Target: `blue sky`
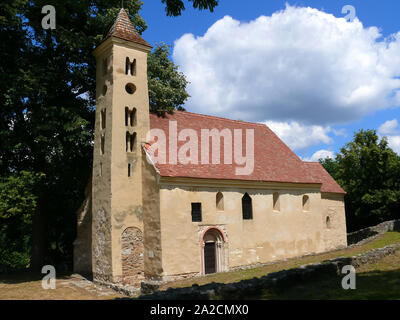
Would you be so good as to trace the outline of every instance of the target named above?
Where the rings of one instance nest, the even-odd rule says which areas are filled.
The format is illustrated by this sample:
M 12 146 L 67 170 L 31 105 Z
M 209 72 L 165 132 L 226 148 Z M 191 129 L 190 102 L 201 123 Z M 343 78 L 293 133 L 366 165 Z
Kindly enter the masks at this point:
M 246 2 L 237 0 L 222 0 L 213 13 L 194 10 L 186 3 L 187 8 L 180 17 L 166 17 L 163 3 L 158 0 L 145 0 L 141 13 L 149 27 L 142 36 L 152 44 L 163 41 L 174 46 L 172 57 L 192 82 L 188 89 L 192 97 L 185 106 L 188 111 L 198 112 L 252 121 L 266 122 L 301 158 L 310 159 L 317 151 L 324 150 L 321 155 L 337 152 L 344 144 L 352 139 L 353 132 L 359 129 L 380 129 L 381 134 L 389 135 L 391 146 L 400 153 L 400 128 L 395 120 L 400 119 L 399 99 L 389 99 L 384 96 L 395 96 L 398 89 L 398 83 L 391 82 L 391 78 L 400 78 L 400 63 L 394 59 L 397 47 L 392 50 L 376 49 L 376 43 L 400 31 L 400 1 L 390 0 L 306 1 L 252 0 Z M 310 7 L 318 10 L 315 33 L 311 32 L 309 37 L 319 42 L 327 40 L 316 38 L 342 30 L 343 22 L 331 20 L 319 12 L 330 14 L 337 18 L 343 18 L 342 7 L 350 4 L 355 8 L 359 26 L 344 31 L 346 39 L 352 39 L 351 51 L 343 54 L 334 48 L 344 43 L 329 40 L 326 46 L 333 46 L 332 55 L 322 46 L 315 50 L 307 51 L 315 42 L 308 42 L 308 38 L 295 34 L 296 30 L 307 30 L 313 25 L 304 20 L 315 13 L 286 10 L 286 3 L 295 8 Z M 379 94 L 371 95 L 370 101 L 357 102 L 344 108 L 340 101 L 346 88 L 332 92 L 331 88 L 346 81 L 354 84 L 353 95 L 360 87 L 374 90 L 373 85 L 382 89 Z M 306 85 L 292 84 L 287 85 L 288 79 L 276 73 L 277 61 L 297 61 L 301 68 L 300 72 L 306 73 Z M 223 74 L 226 81 L 210 76 L 207 80 L 211 87 L 218 87 L 219 91 L 210 92 L 209 100 L 200 98 L 208 95 L 206 86 L 198 74 L 207 69 L 212 73 L 214 69 Z M 269 84 L 261 85 L 246 98 L 247 84 L 258 83 L 264 78 L 257 76 L 257 63 L 262 63 L 263 77 L 268 78 Z M 240 60 L 240 74 L 255 76 L 242 80 L 229 77 L 231 70 L 223 65 L 236 62 Z M 242 114 L 233 102 L 219 95 L 226 89 L 232 99 L 239 97 L 244 110 L 254 111 L 254 115 Z M 323 60 L 314 62 L 322 68 L 320 74 L 303 60 L 300 54 L 316 57 L 323 54 Z M 258 38 L 261 45 L 268 42 L 268 47 L 253 53 L 240 48 L 245 44 L 250 47 Z M 257 19 L 261 16 L 269 17 L 279 11 L 285 11 L 278 19 L 288 19 L 289 25 L 278 21 Z M 355 65 L 359 61 L 367 61 L 364 70 L 358 74 L 358 66 L 348 70 L 343 63 L 347 58 L 347 63 Z M 382 36 L 374 40 L 367 40 L 369 27 L 376 27 Z M 268 87 L 275 92 L 279 88 L 286 87 L 272 100 Z M 369 63 L 375 55 L 380 62 L 375 67 Z M 332 65 L 338 63 L 338 70 L 332 71 L 326 61 Z M 224 37 L 243 37 L 232 42 L 227 41 Z M 313 93 L 310 87 L 315 84 L 316 90 L 326 93 L 322 94 Z M 289 37 L 304 43 L 291 45 Z M 241 61 L 235 54 L 243 56 L 243 52 L 249 57 Z M 292 47 L 292 56 L 281 58 Z M 354 76 L 344 75 L 345 70 L 353 72 Z M 274 57 L 271 52 L 271 46 L 278 52 Z M 382 68 L 386 70 L 376 75 L 375 70 Z M 370 82 L 364 83 L 362 78 L 372 78 Z M 208 60 L 207 52 L 216 57 Z M 293 71 L 293 65 L 282 69 Z M 280 32 L 281 38 L 273 32 Z M 285 30 L 288 25 L 292 31 Z M 303 21 L 295 16 L 304 17 Z M 368 55 L 365 59 L 363 50 Z M 339 75 L 343 72 L 344 79 Z M 260 117 L 254 116 L 261 113 Z

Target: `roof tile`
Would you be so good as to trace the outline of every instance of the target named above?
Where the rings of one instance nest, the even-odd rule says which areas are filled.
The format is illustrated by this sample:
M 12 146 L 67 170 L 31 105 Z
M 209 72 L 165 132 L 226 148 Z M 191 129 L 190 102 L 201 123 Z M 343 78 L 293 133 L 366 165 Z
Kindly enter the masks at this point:
M 119 12 L 117 17 L 113 25 L 108 32 L 107 37 L 113 36 L 119 38 L 140 44 L 151 48 L 151 45 L 144 40 L 137 31 L 132 23 L 125 10 L 122 8 Z
M 169 121 L 176 121 L 178 134 L 183 129 L 192 129 L 196 131 L 200 145 L 201 129 L 216 129 L 220 131 L 226 128 L 230 130 L 233 135 L 233 129 L 242 129 L 242 136 L 243 152 L 245 152 L 245 129 L 254 129 L 254 171 L 248 175 L 236 175 L 235 170 L 236 164 L 223 164 L 224 145 L 222 138 L 220 143 L 221 164 L 201 164 L 200 146 L 198 154 L 199 164 L 169 164 L 169 154 L 166 150 L 166 164 L 157 163 L 156 166 L 161 176 L 170 177 L 182 177 L 218 179 L 260 181 L 271 182 L 304 183 L 322 183 L 321 191 L 326 192 L 345 193 L 342 189 L 324 169 L 319 163 L 310 163 L 304 162 L 287 146 L 264 124 L 252 123 L 180 111 L 161 117 L 150 113 L 150 129 L 162 129 L 166 136 L 166 146 L 169 146 Z M 177 145 L 178 150 L 187 141 L 179 141 Z M 210 140 L 209 153 L 211 162 L 212 147 Z

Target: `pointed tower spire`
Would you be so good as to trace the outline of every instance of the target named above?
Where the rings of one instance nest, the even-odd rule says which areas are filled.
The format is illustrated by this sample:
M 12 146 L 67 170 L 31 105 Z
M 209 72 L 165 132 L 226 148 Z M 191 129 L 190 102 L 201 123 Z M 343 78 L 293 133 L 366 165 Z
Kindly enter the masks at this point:
M 115 21 L 113 25 L 110 29 L 108 33 L 106 38 L 113 36 L 122 39 L 143 45 L 150 48 L 153 47 L 143 39 L 137 31 L 131 21 L 125 10 L 126 9 L 121 8 Z

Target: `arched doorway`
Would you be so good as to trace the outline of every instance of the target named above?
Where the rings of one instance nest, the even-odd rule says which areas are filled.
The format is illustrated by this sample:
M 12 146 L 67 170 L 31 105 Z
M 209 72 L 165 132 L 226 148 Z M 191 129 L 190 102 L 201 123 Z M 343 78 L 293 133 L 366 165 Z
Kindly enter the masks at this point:
M 203 270 L 204 274 L 208 274 L 213 273 L 224 271 L 226 270 L 225 245 L 225 240 L 223 235 L 217 228 L 211 228 L 205 232 L 203 238 Z

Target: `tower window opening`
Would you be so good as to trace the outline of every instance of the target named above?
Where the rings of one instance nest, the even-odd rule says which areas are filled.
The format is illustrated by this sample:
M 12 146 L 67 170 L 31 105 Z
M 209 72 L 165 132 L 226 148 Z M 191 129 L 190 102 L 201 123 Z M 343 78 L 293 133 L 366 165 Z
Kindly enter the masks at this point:
M 106 58 L 104 59 L 103 60 L 103 76 L 107 75 L 108 71 L 108 59 Z
M 136 90 L 136 86 L 132 83 L 127 83 L 125 87 L 126 92 L 129 94 L 133 94 Z
M 128 164 L 128 177 L 132 176 L 131 175 L 131 164 Z
M 133 152 L 136 138 L 136 133 L 131 134 L 128 132 L 126 132 L 126 151 L 129 152 Z
M 125 126 L 132 126 L 136 125 L 136 108 L 134 108 L 131 110 L 130 111 L 128 107 L 125 107 Z
M 106 127 L 106 109 L 102 109 L 104 110 L 101 110 L 101 129 L 105 129 Z
M 136 124 L 136 108 L 133 108 L 130 114 L 130 125 L 133 126 Z
M 100 148 L 100 152 L 102 156 L 104 154 L 105 144 L 105 135 L 103 135 L 105 134 L 101 135 Z
M 126 70 L 125 68 L 126 75 L 131 74 L 129 75 L 136 76 L 136 59 L 133 59 L 132 63 L 129 58 L 130 57 L 126 57 Z

